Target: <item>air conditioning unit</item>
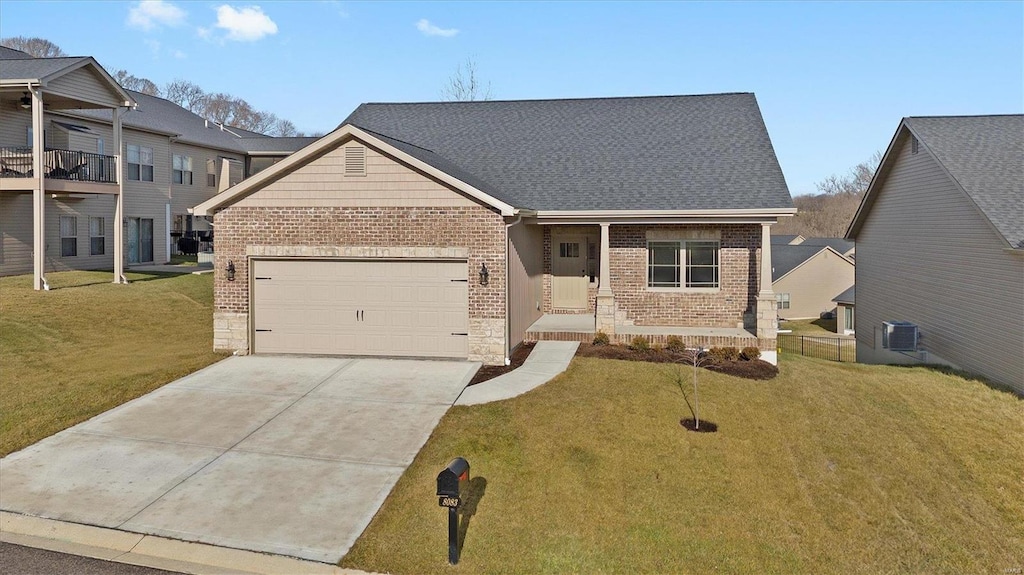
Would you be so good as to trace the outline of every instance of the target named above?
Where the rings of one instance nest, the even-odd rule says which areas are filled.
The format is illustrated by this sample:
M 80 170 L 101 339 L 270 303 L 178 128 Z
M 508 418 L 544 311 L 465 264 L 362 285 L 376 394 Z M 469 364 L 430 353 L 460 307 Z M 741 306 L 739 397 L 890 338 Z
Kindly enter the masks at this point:
M 882 340 L 883 347 L 892 351 L 918 351 L 919 329 L 917 325 L 909 322 L 901 321 L 883 321 Z

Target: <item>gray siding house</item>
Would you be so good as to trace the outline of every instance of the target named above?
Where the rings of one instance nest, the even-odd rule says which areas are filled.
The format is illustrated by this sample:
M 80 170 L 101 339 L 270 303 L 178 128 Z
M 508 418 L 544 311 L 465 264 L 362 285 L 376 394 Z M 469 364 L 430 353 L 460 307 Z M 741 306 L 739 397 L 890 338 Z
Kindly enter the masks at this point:
M 868 363 L 944 363 L 975 373 L 1024 395 L 1024 115 L 995 115 L 952 117 L 909 117 L 902 120 L 846 235 L 856 241 L 857 360 Z M 884 321 L 906 321 L 920 326 L 918 351 L 887 350 L 883 338 Z

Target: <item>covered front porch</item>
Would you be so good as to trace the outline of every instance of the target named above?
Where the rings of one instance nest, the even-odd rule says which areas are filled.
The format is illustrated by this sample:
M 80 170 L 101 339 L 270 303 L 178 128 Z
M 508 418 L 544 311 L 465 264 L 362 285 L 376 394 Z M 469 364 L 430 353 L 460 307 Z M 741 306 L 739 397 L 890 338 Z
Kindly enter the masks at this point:
M 730 346 L 739 348 L 751 346 L 763 347 L 757 336 L 746 329 L 721 327 L 655 326 L 639 325 L 621 325 L 616 327 L 615 334 L 608 334 L 612 343 L 629 344 L 635 336 L 644 336 L 652 345 L 665 345 L 670 336 L 680 337 L 687 347 L 723 347 Z M 595 314 L 545 314 L 528 328 L 525 341 L 577 341 L 587 343 L 592 342 L 597 331 Z

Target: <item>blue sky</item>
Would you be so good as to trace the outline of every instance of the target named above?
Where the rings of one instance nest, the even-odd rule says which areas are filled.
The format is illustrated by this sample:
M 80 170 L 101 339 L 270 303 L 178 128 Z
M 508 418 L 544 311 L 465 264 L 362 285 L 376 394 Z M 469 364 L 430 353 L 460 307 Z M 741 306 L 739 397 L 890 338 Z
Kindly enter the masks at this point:
M 815 183 L 834 173 L 841 173 L 886 147 L 902 116 L 1007 113 L 1024 112 L 1024 2 L 791 2 L 499 2 L 471 3 L 294 1 L 290 2 L 242 1 L 59 2 L 0 0 L 0 36 L 39 36 L 51 40 L 73 55 L 92 55 L 109 70 L 123 68 L 161 84 L 179 78 L 191 79 L 208 91 L 229 92 L 293 122 L 304 132 L 332 130 L 361 101 L 436 101 L 446 80 L 470 57 L 496 100 L 742 92 L 755 92 L 792 194 L 814 193 Z

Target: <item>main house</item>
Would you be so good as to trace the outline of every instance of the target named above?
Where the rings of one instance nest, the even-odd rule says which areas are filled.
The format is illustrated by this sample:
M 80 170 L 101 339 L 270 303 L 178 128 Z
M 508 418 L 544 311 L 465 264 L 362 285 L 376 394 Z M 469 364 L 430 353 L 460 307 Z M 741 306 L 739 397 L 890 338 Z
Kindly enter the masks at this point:
M 78 269 L 114 269 L 115 281 L 122 281 L 124 265 L 164 263 L 180 248 L 195 250 L 196 243 L 181 242 L 181 238 L 210 239 L 210 222 L 192 217 L 187 210 L 314 140 L 310 138 L 272 138 L 209 122 L 167 100 L 122 89 L 92 57 L 36 58 L 16 50 L 0 47 L 0 276 L 33 272 L 35 289 L 46 288 L 45 272 Z
M 215 348 L 260 353 L 346 354 L 455 357 L 502 365 L 523 340 L 548 338 L 590 340 L 598 330 L 621 342 L 641 335 L 658 343 L 675 334 L 691 345 L 758 346 L 774 359 L 776 326 L 775 298 L 771 286 L 770 226 L 796 212 L 753 93 L 692 96 L 360 105 L 334 132 L 196 207 L 195 216 L 213 216 L 217 232 L 215 295 Z
M 858 360 L 867 363 L 945 363 L 975 373 L 1024 393 L 1024 130 L 1024 115 L 999 115 L 993 116 L 909 117 L 902 120 L 846 234 L 857 243 L 856 290 Z M 909 337 L 891 337 L 896 329 L 907 333 Z

